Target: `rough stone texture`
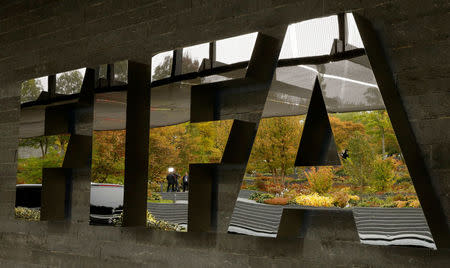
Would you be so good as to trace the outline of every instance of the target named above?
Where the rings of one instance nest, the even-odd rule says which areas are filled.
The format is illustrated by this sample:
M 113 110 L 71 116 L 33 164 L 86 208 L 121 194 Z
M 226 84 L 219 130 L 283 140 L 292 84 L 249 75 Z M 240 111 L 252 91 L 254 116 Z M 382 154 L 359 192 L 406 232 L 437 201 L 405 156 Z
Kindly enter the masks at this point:
M 0 257 L 0 264 L 7 263 L 32 267 L 32 265 L 75 267 L 98 267 L 109 264 L 113 267 L 132 267 L 145 265 L 151 267 L 174 267 L 180 265 L 181 259 L 184 267 L 244 267 L 283 267 L 297 267 L 301 264 L 314 267 L 321 267 L 325 265 L 342 266 L 379 266 L 414 267 L 425 266 L 444 267 L 448 261 L 448 251 L 437 251 L 414 248 L 371 246 L 361 245 L 356 242 L 337 240 L 322 241 L 301 239 L 277 239 L 225 234 L 208 234 L 164 232 L 141 228 L 98 227 L 73 224 L 65 225 L 38 223 L 28 223 L 9 221 L 4 221 L 5 226 L 1 232 Z
M 280 224 L 277 235 L 278 238 L 285 238 L 292 239 L 300 237 L 310 240 L 328 240 L 351 241 L 359 241 L 359 237 L 354 219 L 352 210 L 344 210 L 333 208 L 284 208 L 282 216 L 280 220 Z
M 448 14 L 450 5 L 448 1 L 394 1 L 381 4 L 378 8 L 369 8 L 358 12 L 369 18 L 378 30 L 384 44 L 403 102 L 418 143 L 421 148 L 424 158 L 432 176 L 432 180 L 442 203 L 447 219 L 447 225 L 450 226 L 450 201 L 448 192 L 449 176 L 443 171 L 448 170 L 449 166 L 450 136 L 450 111 L 449 107 L 450 90 L 448 86 L 450 60 L 449 49 L 450 41 L 449 34 L 450 30 Z
M 0 222 L 4 220 L 13 219 L 14 217 L 15 193 L 15 188 L 17 164 L 17 156 L 19 124 L 18 117 L 19 119 L 20 110 L 19 83 L 14 83 L 6 84 L 6 83 L 0 86 L 0 115 L 4 115 L 0 119 Z
M 85 0 L 43 0 L 39 1 L 11 0 L 0 7 L 0 237 L 0 267 L 21 267 L 61 266 L 70 267 L 139 267 L 143 265 L 158 267 L 179 265 L 181 259 L 185 267 L 221 266 L 296 267 L 302 265 L 310 267 L 331 266 L 346 266 L 445 267 L 449 265 L 450 251 L 443 249 L 435 251 L 417 248 L 365 246 L 355 242 L 341 241 L 296 240 L 290 241 L 223 234 L 198 234 L 158 232 L 145 229 L 96 227 L 83 224 L 59 224 L 21 222 L 13 219 L 14 194 L 19 106 L 19 86 L 15 82 L 59 72 L 126 59 L 148 61 L 158 52 L 209 41 L 345 11 L 355 11 L 369 18 L 377 28 L 382 40 L 414 131 L 439 194 L 448 219 L 450 219 L 449 123 L 450 109 L 448 109 L 450 58 L 449 18 L 450 4 L 447 0 L 339 0 L 335 1 L 299 0 L 236 0 L 210 1 L 140 0 L 136 1 L 102 0 L 89 1 Z

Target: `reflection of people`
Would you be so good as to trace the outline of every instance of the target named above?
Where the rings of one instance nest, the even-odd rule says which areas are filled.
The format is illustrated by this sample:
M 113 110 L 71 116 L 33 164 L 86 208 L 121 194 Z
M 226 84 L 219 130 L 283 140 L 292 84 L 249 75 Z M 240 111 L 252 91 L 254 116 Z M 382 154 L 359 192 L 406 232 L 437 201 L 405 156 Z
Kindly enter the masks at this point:
M 187 172 L 186 172 L 182 179 L 183 191 L 184 193 L 187 189 L 188 191 L 188 183 L 189 177 Z
M 173 168 L 169 168 L 169 173 L 166 178 L 168 184 L 167 185 L 167 192 L 171 191 L 175 191 L 175 186 L 176 178 L 174 174 L 174 170 Z
M 349 150 L 345 149 L 341 156 L 342 156 L 342 159 L 347 159 L 349 156 L 348 151 Z
M 178 192 L 179 192 L 179 183 L 178 181 L 180 176 L 176 173 L 173 173 L 174 179 L 174 183 L 175 191 Z

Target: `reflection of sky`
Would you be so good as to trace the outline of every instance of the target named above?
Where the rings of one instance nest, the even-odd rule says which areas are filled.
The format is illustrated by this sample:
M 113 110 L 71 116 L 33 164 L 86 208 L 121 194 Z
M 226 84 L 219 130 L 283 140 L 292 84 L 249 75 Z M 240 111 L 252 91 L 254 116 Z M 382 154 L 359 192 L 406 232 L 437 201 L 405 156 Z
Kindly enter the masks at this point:
M 280 54 L 280 59 L 287 58 L 313 56 L 329 54 L 334 39 L 338 38 L 338 25 L 337 16 L 326 17 L 315 19 L 289 25 Z M 218 61 L 228 64 L 238 62 L 249 60 L 251 56 L 257 33 L 252 33 L 220 40 L 216 41 L 216 56 Z M 208 58 L 209 54 L 209 43 L 206 43 L 184 48 L 184 54 L 189 54 L 190 58 L 197 59 L 200 63 L 203 58 Z M 347 14 L 348 28 L 348 43 L 358 47 L 363 47 L 363 45 L 353 17 L 350 13 Z M 166 51 L 153 56 L 152 61 L 152 75 L 157 65 L 161 64 L 166 56 L 172 56 L 172 51 Z M 38 78 L 41 82 L 45 92 L 48 87 L 47 81 L 47 77 Z M 339 79 L 339 76 L 328 76 L 332 79 Z M 84 74 L 85 68 L 76 70 Z
M 256 40 L 257 33 L 252 33 L 235 37 L 234 37 L 216 41 L 216 57 L 217 61 L 229 64 L 237 62 L 245 61 L 249 60 L 252 53 L 254 44 Z
M 165 57 L 170 56 L 170 58 L 173 54 L 173 51 L 166 51 L 153 56 L 152 59 L 152 76 L 154 73 L 155 67 L 163 63 Z
M 205 44 L 201 44 L 184 48 L 183 51 L 183 55 L 187 55 L 194 60 L 198 60 L 199 64 L 200 64 L 204 57 L 205 58 L 209 58 L 209 43 L 203 43 Z
M 310 97 L 316 77 L 319 74 L 318 69 L 325 73 L 320 75 L 321 86 L 327 107 L 332 111 L 336 111 L 343 112 L 347 110 L 372 109 L 378 109 L 384 106 L 377 87 L 376 82 L 371 69 L 367 68 L 348 60 L 324 64 L 319 68 L 316 66 L 293 66 L 277 68 L 276 75 L 276 81 L 272 83 L 271 94 L 272 99 L 280 100 L 287 104 L 288 102 L 294 105 L 297 103 L 301 104 L 298 98 L 303 99 L 307 102 Z M 279 82 L 284 83 L 284 85 L 276 83 Z M 299 114 L 303 111 L 299 109 Z
M 310 20 L 290 25 L 286 34 L 281 53 L 280 58 L 304 57 L 309 56 L 325 55 L 330 53 L 334 38 L 338 40 L 339 34 L 337 16 L 331 16 L 322 18 Z
M 363 48 L 364 46 L 362 41 L 353 16 L 351 13 L 347 13 L 348 34 L 348 43 L 359 48 Z
M 284 116 L 306 114 L 315 80 L 318 75 L 320 80 L 325 103 L 329 112 L 347 112 L 383 109 L 384 105 L 368 60 L 366 56 L 320 65 L 294 66 L 282 67 L 277 68 L 263 112 L 264 117 Z M 190 85 L 231 79 L 244 76 L 245 68 L 234 71 L 186 81 L 179 83 L 172 83 L 152 90 L 152 127 L 170 125 L 189 121 L 190 93 Z M 289 26 L 281 49 L 280 58 L 288 58 L 326 55 L 330 53 L 334 39 L 338 38 L 338 24 L 336 16 L 332 16 L 293 24 Z M 96 130 L 121 129 L 125 128 L 125 119 L 124 104 L 126 104 L 126 92 L 104 93 L 97 97 L 94 126 Z M 216 58 L 220 62 L 229 64 L 249 60 L 251 56 L 257 33 L 251 33 L 235 37 L 220 40 L 216 42 Z M 199 62 L 209 57 L 209 44 L 205 43 L 184 48 L 182 53 Z M 349 33 L 348 38 L 348 43 L 356 47 L 363 47 L 359 34 L 352 16 L 348 16 Z M 163 63 L 165 57 L 174 55 L 172 51 L 166 51 L 153 56 L 152 61 L 152 75 L 158 65 Z M 24 125 L 23 135 L 29 135 L 37 129 L 32 125 Z M 27 112 L 34 118 L 40 115 L 42 126 L 42 134 L 44 115 L 35 113 L 34 107 Z M 39 78 L 43 87 L 47 90 L 47 77 Z M 84 74 L 85 68 L 76 70 Z

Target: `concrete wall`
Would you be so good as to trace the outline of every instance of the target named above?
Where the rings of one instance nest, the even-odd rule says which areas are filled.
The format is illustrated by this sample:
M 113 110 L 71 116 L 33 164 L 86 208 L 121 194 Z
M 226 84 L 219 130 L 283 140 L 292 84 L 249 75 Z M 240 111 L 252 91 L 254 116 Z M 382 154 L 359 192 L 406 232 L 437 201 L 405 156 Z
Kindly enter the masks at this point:
M 338 240 L 281 240 L 224 234 L 194 234 L 161 232 L 137 228 L 114 228 L 90 226 L 76 223 L 54 224 L 45 222 L 31 223 L 16 221 L 13 217 L 19 109 L 19 81 L 87 66 L 92 66 L 125 59 L 134 59 L 150 62 L 151 56 L 157 52 L 269 28 L 279 25 L 347 11 L 355 11 L 369 18 L 377 28 L 390 59 L 390 63 L 412 126 L 439 194 L 448 219 L 450 215 L 450 125 L 449 60 L 450 56 L 449 19 L 450 3 L 445 0 L 347 0 L 325 1 L 263 0 L 185 1 L 137 0 L 133 1 L 103 0 L 92 1 L 82 0 L 43 0 L 39 1 L 11 0 L 0 7 L 0 267 L 26 266 L 139 266 L 144 263 L 156 267 L 183 265 L 187 267 L 216 266 L 252 266 L 271 267 L 308 265 L 313 266 L 428 266 L 441 267 L 448 266 L 450 251 L 441 249 L 437 251 L 413 248 L 365 246 L 355 242 Z
M 0 248 L 0 267 L 27 266 L 31 263 L 41 265 L 72 267 L 140 267 L 144 265 L 151 267 L 302 267 L 323 267 L 328 266 L 357 267 L 448 267 L 448 252 L 412 248 L 373 246 L 361 245 L 348 241 L 281 240 L 271 238 L 249 237 L 240 235 L 161 232 L 148 229 L 130 228 L 100 227 L 73 225 L 27 224 L 21 222 L 3 226 Z
M 450 54 L 450 26 L 448 16 L 450 5 L 449 1 L 395 1 L 386 4 L 381 8 L 370 8 L 359 12 L 372 20 L 376 27 L 383 41 L 405 108 L 418 143 L 439 195 L 447 217 L 447 225 L 450 226 L 450 135 L 450 92 L 449 88 Z

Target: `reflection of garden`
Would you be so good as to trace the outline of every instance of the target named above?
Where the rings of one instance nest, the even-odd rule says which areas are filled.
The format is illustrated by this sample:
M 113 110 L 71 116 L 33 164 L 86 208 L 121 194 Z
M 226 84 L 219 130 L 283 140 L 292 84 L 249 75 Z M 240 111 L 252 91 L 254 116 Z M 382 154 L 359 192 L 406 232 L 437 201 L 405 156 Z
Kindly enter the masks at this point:
M 282 205 L 291 204 L 297 204 L 306 206 L 339 207 L 421 207 L 417 197 L 388 117 L 385 111 L 350 113 L 330 116 L 330 120 L 337 146 L 340 151 L 347 149 L 350 157 L 341 160 L 343 166 L 333 167 L 320 167 L 296 168 L 294 175 L 286 175 L 294 173 L 291 169 L 273 168 L 271 173 L 255 173 L 245 179 L 241 189 L 258 191 L 249 198 L 261 203 Z
M 305 116 L 284 117 L 265 119 L 261 121 L 248 165 L 242 188 L 259 191 L 251 197 L 260 202 L 271 204 L 281 204 L 296 203 L 301 205 L 346 207 L 351 206 L 402 207 L 416 207 L 420 206 L 402 157 L 386 111 L 377 111 L 329 115 L 338 151 L 348 150 L 350 157 L 342 161 L 341 167 L 303 168 L 293 168 Z M 161 183 L 165 183 L 167 168 L 172 167 L 181 175 L 188 171 L 189 163 L 200 163 L 219 162 L 223 152 L 231 125 L 231 120 L 194 124 L 185 123 L 173 126 L 151 129 L 149 147 L 149 200 L 160 199 L 156 193 L 161 191 Z M 92 182 L 123 184 L 125 145 L 125 131 L 95 131 L 94 136 L 94 146 L 92 164 Z M 43 157 L 20 159 L 18 169 L 18 183 L 41 183 L 42 167 L 56 167 L 61 165 L 68 136 L 52 136 L 27 139 L 20 141 L 21 146 L 33 147 L 41 153 Z
M 297 116 L 263 119 L 260 124 L 247 168 L 247 173 L 241 188 L 259 191 L 252 198 L 261 202 L 272 204 L 297 203 L 303 205 L 344 207 L 349 206 L 416 207 L 420 205 L 418 201 L 388 117 L 385 111 L 336 114 L 329 116 L 338 150 L 348 149 L 350 158 L 342 161 L 343 167 L 313 169 L 293 168 L 304 121 L 304 116 Z M 232 122 L 227 121 L 193 124 L 186 123 L 172 126 L 151 129 L 149 145 L 149 200 L 160 201 L 157 195 L 165 181 L 167 167 L 174 167 L 178 175 L 188 171 L 189 163 L 205 163 L 220 162 Z M 125 131 L 95 131 L 92 164 L 92 182 L 123 184 L 125 145 Z M 42 167 L 56 167 L 61 166 L 69 136 L 48 136 L 20 140 L 20 146 L 37 150 L 41 156 L 19 159 L 18 172 L 18 183 L 42 183 Z M 57 78 L 58 93 L 69 94 L 78 92 L 82 82 L 82 75 L 78 70 L 61 74 Z M 43 89 L 40 80 L 29 80 L 22 85 L 22 101 L 35 100 Z M 172 57 L 168 56 L 154 69 L 153 80 L 164 78 L 170 74 Z M 198 70 L 199 62 L 191 59 L 188 55 L 183 55 L 183 72 Z M 116 63 L 116 78 L 121 81 L 126 80 L 126 62 Z M 365 93 L 366 100 L 372 104 L 380 100 L 379 93 L 374 87 Z M 319 66 L 319 71 L 325 74 L 325 66 Z M 327 85 L 323 80 L 322 89 L 326 91 Z M 327 104 L 332 103 L 333 99 L 327 98 Z M 103 67 L 100 74 L 107 72 Z
M 337 206 L 416 207 L 420 206 L 405 165 L 388 117 L 385 111 L 337 114 L 330 115 L 330 121 L 339 153 L 345 149 L 349 150 L 349 158 L 342 161 L 343 166 L 330 168 L 294 168 L 294 161 L 296 156 L 304 121 L 304 116 L 297 116 L 263 119 L 260 124 L 241 189 L 258 190 L 251 199 L 270 204 L 285 204 L 292 203 L 315 206 Z M 151 129 L 149 145 L 149 202 L 170 202 L 157 195 L 164 183 L 168 167 L 174 167 L 178 174 L 183 175 L 188 169 L 190 163 L 209 163 L 220 162 L 231 126 L 231 120 L 205 123 L 191 124 L 187 123 L 171 126 Z M 92 167 L 92 182 L 123 184 L 125 156 L 125 131 L 94 131 Z M 61 166 L 69 136 L 48 136 L 20 140 L 20 146 L 38 151 L 41 157 L 29 157 L 18 160 L 18 183 L 42 183 L 42 167 L 56 167 Z M 79 91 L 83 76 L 78 70 L 57 75 L 57 92 L 63 94 L 71 94 Z M 35 100 L 43 89 L 41 80 L 28 80 L 22 84 L 22 102 Z M 171 56 L 166 56 L 155 68 L 151 79 L 156 80 L 169 76 L 171 72 L 172 60 Z M 372 105 L 381 106 L 379 92 L 376 88 L 369 88 L 364 94 L 365 100 Z M 197 71 L 200 63 L 186 54 L 183 58 L 183 72 Z M 115 63 L 115 79 L 126 82 L 127 62 Z M 322 75 L 319 75 L 328 105 L 337 106 L 339 99 L 327 98 L 327 82 Z M 326 73 L 325 64 L 317 67 L 320 74 Z M 102 66 L 99 76 L 106 76 L 106 68 Z
M 353 172 L 355 163 L 345 163 L 352 160 L 344 160 L 344 165 L 343 167 L 335 168 L 328 167 L 312 168 L 304 172 L 299 179 L 290 178 L 286 178 L 282 182 L 279 178 L 267 177 L 246 178 L 241 188 L 244 189 L 258 191 L 251 194 L 249 199 L 262 203 L 276 205 L 298 204 L 303 206 L 338 207 L 421 207 L 411 183 L 407 177 L 399 178 L 403 173 L 401 162 L 391 158 L 383 159 L 379 159 L 375 160 L 372 167 L 371 173 L 367 178 L 367 184 L 362 186 L 345 174 Z

